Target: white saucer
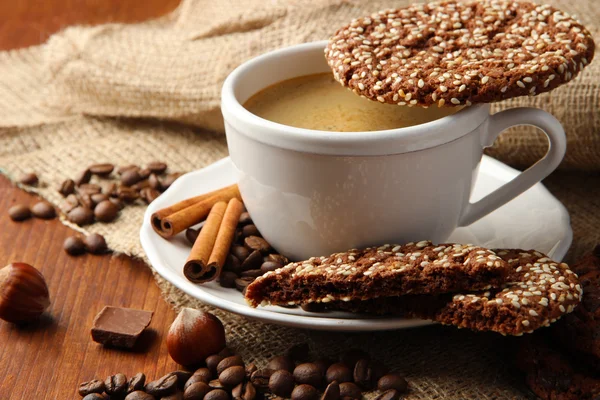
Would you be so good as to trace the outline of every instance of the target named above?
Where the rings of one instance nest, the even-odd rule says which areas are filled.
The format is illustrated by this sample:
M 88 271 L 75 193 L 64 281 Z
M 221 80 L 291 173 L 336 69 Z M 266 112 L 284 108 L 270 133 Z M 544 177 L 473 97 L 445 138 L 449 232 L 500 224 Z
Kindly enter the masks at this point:
M 192 284 L 184 276 L 181 270 L 191 249 L 182 234 L 170 241 L 165 240 L 154 232 L 149 221 L 153 212 L 187 198 L 226 186 L 235 182 L 234 167 L 229 158 L 225 158 L 205 168 L 183 175 L 164 193 L 150 204 L 146 212 L 140 234 L 142 245 L 154 269 L 164 278 L 189 295 L 213 306 L 257 320 L 294 327 L 335 331 L 372 331 L 407 328 L 430 324 L 430 321 L 405 319 L 396 317 L 374 317 L 340 312 L 312 313 L 305 312 L 298 308 L 264 307 L 253 309 L 246 304 L 242 296 L 237 290 L 223 288 L 214 282 L 202 285 Z M 541 184 L 537 184 L 519 197 L 468 227 L 457 229 L 449 238 L 448 242 L 472 243 L 492 248 L 511 248 L 536 249 L 559 261 L 564 257 L 571 243 L 572 235 L 569 216 L 563 205 Z M 472 201 L 477 200 L 516 176 L 518 171 L 484 155 Z

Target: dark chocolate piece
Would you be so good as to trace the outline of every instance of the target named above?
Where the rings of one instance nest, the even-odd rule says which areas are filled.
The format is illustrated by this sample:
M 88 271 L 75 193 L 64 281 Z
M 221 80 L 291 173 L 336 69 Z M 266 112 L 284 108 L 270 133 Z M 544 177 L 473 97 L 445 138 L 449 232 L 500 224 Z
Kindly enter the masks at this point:
M 93 340 L 106 346 L 125 348 L 132 348 L 135 344 L 138 338 L 149 325 L 153 316 L 153 312 L 149 311 L 108 306 L 103 307 L 105 308 L 95 317 L 91 332 Z

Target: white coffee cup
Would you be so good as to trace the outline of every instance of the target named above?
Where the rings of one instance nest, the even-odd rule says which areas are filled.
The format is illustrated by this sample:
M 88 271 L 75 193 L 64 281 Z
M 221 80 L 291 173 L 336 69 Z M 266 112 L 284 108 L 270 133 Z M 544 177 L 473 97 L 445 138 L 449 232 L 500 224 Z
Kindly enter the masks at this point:
M 246 206 L 260 232 L 278 251 L 295 261 L 366 246 L 426 240 L 441 242 L 447 239 L 456 227 L 469 225 L 519 195 L 551 173 L 560 164 L 566 149 L 566 140 L 563 128 L 553 116 L 541 110 L 532 108 L 517 108 L 490 115 L 488 105 L 475 105 L 443 118 L 412 127 L 374 132 L 329 132 L 303 129 L 280 124 L 263 119 L 249 112 L 242 105 L 249 97 L 268 86 L 290 78 L 329 71 L 324 58 L 325 41 L 298 45 L 264 54 L 241 65 L 228 76 L 222 90 L 222 107 L 230 156 L 239 174 L 239 187 Z M 545 157 L 510 182 L 475 203 L 469 201 L 483 152 L 501 132 L 514 125 L 533 125 L 543 130 L 551 143 Z

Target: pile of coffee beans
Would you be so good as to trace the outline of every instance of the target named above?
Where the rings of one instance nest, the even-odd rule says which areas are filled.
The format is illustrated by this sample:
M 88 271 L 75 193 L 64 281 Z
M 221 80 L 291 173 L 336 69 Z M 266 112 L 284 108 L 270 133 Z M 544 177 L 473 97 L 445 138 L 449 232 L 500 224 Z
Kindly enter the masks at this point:
M 9 217 L 14 221 L 19 222 L 24 221 L 32 217 L 32 216 L 41 219 L 45 219 L 47 220 L 56 218 L 56 211 L 54 207 L 49 203 L 45 201 L 39 201 L 30 207 L 24 204 L 17 204 L 11 207 L 8 211 Z
M 324 357 L 309 363 L 308 359 L 309 349 L 305 343 L 289 349 L 285 354 L 272 358 L 264 368 L 259 369 L 253 364 L 245 364 L 242 358 L 227 348 L 217 354 L 207 357 L 203 366 L 193 372 L 181 371 L 172 372 L 154 381 L 147 383 L 144 373 L 139 373 L 128 380 L 124 374 L 116 374 L 108 377 L 104 380 L 94 380 L 82 383 L 79 388 L 79 393 L 86 400 L 94 400 L 118 398 L 128 400 L 261 400 L 265 398 L 290 398 L 294 400 L 361 400 L 363 392 L 378 390 L 380 393 L 375 400 L 398 400 L 408 389 L 408 383 L 401 374 L 391 372 L 382 364 L 374 360 L 362 350 L 350 350 L 341 355 L 337 363 Z
M 232 245 L 222 272 L 219 278 L 219 282 L 222 287 L 231 288 L 235 288 L 244 293 L 246 287 L 258 277 L 268 272 L 282 267 L 290 262 L 286 257 L 276 253 L 269 243 L 263 238 L 247 212 L 241 214 L 236 231 L 236 237 Z M 191 228 L 186 231 L 186 237 L 192 246 L 201 231 Z
M 91 224 L 95 222 L 111 222 L 118 218 L 120 210 L 128 204 L 142 203 L 149 204 L 173 183 L 182 174 L 176 173 L 166 174 L 167 164 L 156 161 L 148 164 L 143 168 L 136 165 L 129 165 L 118 167 L 110 163 L 94 164 L 82 171 L 73 179 L 66 179 L 57 190 L 66 198 L 60 207 L 67 216 L 68 220 L 80 226 Z
M 93 254 L 102 254 L 108 251 L 108 247 L 105 239 L 101 234 L 93 233 L 84 238 L 77 236 L 71 236 L 66 238 L 63 245 L 65 252 L 73 256 L 81 255 L 87 252 Z

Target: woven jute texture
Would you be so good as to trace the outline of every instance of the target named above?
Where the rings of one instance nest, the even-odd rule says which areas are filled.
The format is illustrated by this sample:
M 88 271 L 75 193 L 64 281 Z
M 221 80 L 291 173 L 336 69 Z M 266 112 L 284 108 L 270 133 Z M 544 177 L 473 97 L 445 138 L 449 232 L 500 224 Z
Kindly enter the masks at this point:
M 36 48 L 0 53 L 0 169 L 11 178 L 29 170 L 38 172 L 43 185 L 33 190 L 57 205 L 63 200 L 56 189 L 60 183 L 92 163 L 139 164 L 158 159 L 167 162 L 171 170 L 184 172 L 201 168 L 227 155 L 219 107 L 219 88 L 226 75 L 244 60 L 278 47 L 327 38 L 333 29 L 355 17 L 381 9 L 409 4 L 406 0 L 369 1 L 329 0 L 220 0 L 185 0 L 175 12 L 160 19 L 142 24 L 68 28 Z M 506 338 L 493 334 L 477 334 L 438 326 L 400 331 L 363 334 L 320 333 L 281 327 L 252 321 L 205 306 L 156 276 L 165 297 L 175 308 L 190 306 L 211 310 L 224 321 L 230 342 L 245 358 L 262 364 L 272 355 L 282 352 L 291 344 L 308 341 L 314 355 L 333 355 L 349 346 L 363 348 L 392 367 L 407 374 L 412 388 L 408 399 L 532 399 L 512 363 L 512 349 L 519 338 Z M 563 168 L 580 170 L 555 172 L 546 182 L 549 188 L 570 210 L 575 236 L 568 260 L 574 259 L 600 241 L 600 173 L 594 172 L 600 170 L 600 63 L 596 62 L 572 84 L 544 96 L 514 100 L 494 107 L 497 109 L 530 104 L 557 115 L 568 131 L 569 149 Z M 110 224 L 98 223 L 80 230 L 104 234 L 112 250 L 145 259 L 138 237 L 144 210 L 143 206 L 127 207 L 118 220 Z M 519 128 L 503 135 L 490 153 L 515 166 L 528 166 L 545 152 L 547 142 L 541 136 Z M 597 23 L 600 17 L 595 1 L 552 0 L 554 4 L 578 16 L 600 40 Z

